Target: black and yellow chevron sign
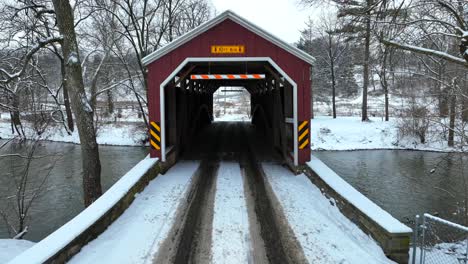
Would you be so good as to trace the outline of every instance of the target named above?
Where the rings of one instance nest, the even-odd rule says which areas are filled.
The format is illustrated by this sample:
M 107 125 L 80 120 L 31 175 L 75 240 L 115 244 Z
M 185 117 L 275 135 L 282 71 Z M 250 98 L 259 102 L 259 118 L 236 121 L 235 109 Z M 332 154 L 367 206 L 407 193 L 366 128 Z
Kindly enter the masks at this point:
M 160 150 L 161 146 L 161 131 L 159 123 L 153 122 L 154 121 L 150 122 L 150 143 L 152 148 L 158 150 Z
M 309 121 L 301 121 L 298 127 L 298 143 L 299 149 L 303 149 L 309 145 L 309 125 L 308 127 Z

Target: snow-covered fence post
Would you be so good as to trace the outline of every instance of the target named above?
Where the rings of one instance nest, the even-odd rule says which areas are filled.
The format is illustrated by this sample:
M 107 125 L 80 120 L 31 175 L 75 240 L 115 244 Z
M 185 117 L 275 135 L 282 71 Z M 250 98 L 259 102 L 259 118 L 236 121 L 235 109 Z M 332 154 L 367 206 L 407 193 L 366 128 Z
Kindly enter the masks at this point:
M 415 223 L 413 233 L 413 237 L 412 254 L 412 264 L 416 264 L 416 258 L 417 246 L 418 236 L 418 232 L 419 226 L 418 228 L 420 216 L 418 215 L 416 215 L 415 219 Z
M 424 262 L 424 250 L 425 238 L 426 220 L 425 216 L 423 216 L 423 219 L 421 227 L 422 231 L 422 239 L 421 243 L 420 258 L 420 264 L 423 264 Z

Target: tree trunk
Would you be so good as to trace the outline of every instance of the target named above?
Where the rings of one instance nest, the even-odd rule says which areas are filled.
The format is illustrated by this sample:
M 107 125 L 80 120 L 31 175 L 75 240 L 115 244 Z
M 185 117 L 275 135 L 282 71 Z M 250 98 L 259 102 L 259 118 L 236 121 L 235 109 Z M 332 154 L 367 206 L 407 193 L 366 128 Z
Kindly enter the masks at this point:
M 107 90 L 106 92 L 107 100 L 108 112 L 109 114 L 113 114 L 114 112 L 114 105 L 112 92 L 111 90 Z
M 63 38 L 62 49 L 65 62 L 65 70 L 67 82 L 72 101 L 72 106 L 75 116 L 81 144 L 81 150 L 83 170 L 83 185 L 84 203 L 86 207 L 95 201 L 102 193 L 101 183 L 100 181 L 101 167 L 93 120 L 93 111 L 86 96 L 83 82 L 81 65 L 79 57 L 79 53 L 74 26 L 74 21 L 72 9 L 68 0 L 53 0 L 59 31 Z
M 20 113 L 19 108 L 19 100 L 17 95 L 16 94 L 12 96 L 12 106 L 14 109 L 14 110 L 10 112 L 12 128 L 12 132 L 14 133 L 13 128 L 14 126 L 14 129 L 18 135 L 19 136 L 22 138 L 26 138 L 21 121 Z
M 330 68 L 332 84 L 332 110 L 333 118 L 336 119 L 336 83 L 335 76 L 334 61 L 334 57 L 332 53 L 332 38 L 331 33 L 328 33 L 328 37 L 329 45 L 328 49 L 330 62 Z
M 468 98 L 465 97 L 467 96 L 462 96 L 462 107 L 461 111 L 462 117 L 463 122 L 468 122 Z M 468 74 L 465 74 L 465 77 L 463 81 L 462 82 L 463 88 L 462 86 L 463 95 L 467 95 L 468 93 L 468 82 L 467 80 Z
M 173 40 L 173 21 L 174 23 L 173 18 L 172 1 L 173 0 L 169 0 L 168 2 L 169 6 L 168 11 L 168 26 L 169 42 L 172 42 Z
M 63 59 L 61 62 L 62 86 L 62 88 L 64 103 L 67 119 L 67 124 L 68 128 L 72 133 L 74 130 L 74 123 L 73 116 L 70 104 L 68 88 L 68 83 L 66 78 L 65 67 L 65 63 Z
M 382 60 L 381 68 L 381 72 L 380 76 L 381 84 L 383 88 L 384 92 L 384 97 L 385 117 L 385 121 L 389 121 L 389 107 L 388 88 L 388 82 L 386 77 L 387 77 L 386 73 L 387 65 L 388 47 L 384 47 L 384 52 Z
M 455 87 L 453 87 L 453 89 L 450 95 L 450 104 L 449 123 L 449 127 L 448 142 L 448 146 L 453 147 L 454 145 L 454 136 L 455 124 L 456 112 L 455 114 L 456 106 L 456 102 Z
M 464 34 L 460 41 L 459 50 L 462 57 L 468 62 L 468 35 Z M 458 0 L 457 3 L 458 12 L 460 16 L 465 18 L 465 22 L 468 18 L 468 16 L 466 12 L 465 11 L 464 4 L 465 0 Z
M 97 67 L 97 68 L 94 73 L 91 81 L 90 94 L 91 97 L 90 104 L 94 112 L 96 112 L 97 102 L 97 95 L 98 89 L 97 84 L 98 86 L 98 80 L 103 67 L 103 65 L 108 56 L 111 50 L 107 50 L 104 56 L 101 60 Z
M 388 91 L 388 87 L 386 84 L 384 88 L 385 102 L 385 121 L 389 121 L 389 102 Z M 385 82 L 386 83 L 387 83 L 386 79 Z
M 439 117 L 444 118 L 448 116 L 449 114 L 448 97 L 447 90 L 449 89 L 444 89 L 443 85 L 442 87 L 442 82 L 437 82 L 435 83 L 438 93 L 438 103 Z M 438 67 L 438 74 L 437 79 L 442 81 L 444 80 L 445 72 L 445 64 L 443 64 Z
M 366 16 L 365 45 L 365 49 L 363 69 L 363 83 L 362 106 L 362 121 L 367 121 L 369 120 L 368 116 L 367 107 L 367 97 L 369 82 L 369 73 L 370 47 L 371 29 L 371 25 L 370 10 L 366 11 Z M 367 8 L 370 9 L 372 4 L 372 0 L 367 0 Z

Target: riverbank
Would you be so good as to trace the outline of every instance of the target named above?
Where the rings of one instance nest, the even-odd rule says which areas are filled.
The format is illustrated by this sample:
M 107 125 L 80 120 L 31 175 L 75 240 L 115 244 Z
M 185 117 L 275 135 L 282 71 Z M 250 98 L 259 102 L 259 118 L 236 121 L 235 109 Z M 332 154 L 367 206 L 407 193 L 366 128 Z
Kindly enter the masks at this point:
M 447 142 L 440 133 L 434 133 L 428 132 L 426 144 L 421 144 L 418 138 L 402 137 L 398 134 L 398 119 L 393 118 L 386 122 L 379 118 L 370 118 L 370 122 L 362 122 L 360 117 L 356 116 L 350 117 L 338 117 L 334 119 L 328 116 L 319 116 L 311 120 L 311 146 L 312 150 L 358 150 L 381 149 L 397 149 L 418 150 L 448 152 L 455 152 L 457 149 L 447 146 Z
M 361 122 L 360 116 L 342 117 L 338 117 L 334 119 L 328 116 L 318 116 L 311 120 L 311 146 L 312 150 L 358 150 L 381 149 L 396 149 L 419 150 L 445 152 L 455 152 L 456 149 L 447 146 L 447 142 L 440 133 L 434 133 L 428 132 L 427 141 L 424 145 L 419 142 L 418 138 L 400 137 L 398 133 L 398 119 L 394 118 L 387 122 L 383 121 L 382 118 L 371 118 L 369 122 Z M 146 130 L 141 122 L 132 122 L 108 122 L 99 125 L 97 135 L 97 143 L 103 145 L 138 146 L 146 144 Z M 69 136 L 62 126 L 57 126 L 48 130 L 43 137 L 44 140 L 80 144 L 78 132 L 76 130 Z M 0 139 L 9 139 L 15 136 L 11 131 L 11 127 L 9 121 L 4 120 L 0 122 Z M 227 115 L 216 119 L 216 121 L 248 121 L 247 116 L 235 115 Z M 33 135 L 33 130 L 27 127 L 25 129 L 26 135 Z
M 101 145 L 135 146 L 141 146 L 145 144 L 145 140 L 147 137 L 146 130 L 142 124 L 142 122 L 120 122 L 116 123 L 111 122 L 98 125 L 97 136 L 97 143 Z M 68 135 L 64 128 L 60 124 L 47 130 L 42 137 L 41 139 L 56 142 L 60 142 L 80 144 L 79 135 L 77 129 L 70 135 Z M 10 121 L 0 121 L 0 139 L 10 139 L 16 136 L 16 134 L 12 134 L 11 129 Z M 26 123 L 25 128 L 25 134 L 29 137 L 35 134 L 31 128 Z

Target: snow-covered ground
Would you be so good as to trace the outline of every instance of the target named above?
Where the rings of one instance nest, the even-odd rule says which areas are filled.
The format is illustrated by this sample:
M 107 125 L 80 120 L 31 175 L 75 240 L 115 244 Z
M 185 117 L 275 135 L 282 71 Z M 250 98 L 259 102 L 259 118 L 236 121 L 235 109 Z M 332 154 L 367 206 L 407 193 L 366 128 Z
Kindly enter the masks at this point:
M 222 263 L 226 264 L 233 263 L 249 263 L 248 254 L 250 250 L 249 226 L 249 222 L 246 202 L 243 189 L 243 181 L 239 164 L 231 162 L 222 162 L 218 171 L 218 176 L 216 185 L 216 189 L 212 235 L 212 263 Z
M 420 144 L 417 138 L 399 138 L 397 125 L 398 121 L 395 117 L 386 122 L 379 118 L 371 118 L 369 122 L 361 122 L 360 117 L 356 116 L 350 117 L 338 117 L 334 119 L 328 116 L 318 116 L 311 120 L 311 146 L 312 150 L 346 150 L 369 149 L 411 149 L 437 151 L 453 151 L 455 149 L 447 147 L 445 140 L 441 140 L 440 135 L 427 135 L 428 142 L 425 144 Z M 141 123 L 123 122 L 125 123 L 110 123 L 100 125 L 97 135 L 97 140 L 98 144 L 111 145 L 118 145 L 137 146 L 142 145 L 143 140 L 147 137 L 145 129 L 141 127 Z M 77 130 L 72 133 L 72 135 L 68 135 L 62 127 L 58 126 L 53 129 L 49 129 L 43 137 L 46 140 L 61 142 L 78 143 L 80 142 Z M 251 120 L 246 114 L 227 114 L 214 119 L 216 121 L 243 121 L 248 122 Z M 7 139 L 12 137 L 10 123 L 4 120 L 0 122 L 0 138 Z M 26 135 L 33 135 L 31 130 L 26 127 Z
M 219 117 L 215 117 L 214 120 L 216 122 L 222 122 L 237 121 L 241 121 L 245 122 L 247 121 L 251 121 L 251 118 L 244 114 L 227 114 Z
M 113 123 L 101 124 L 97 133 L 97 140 L 98 144 L 109 145 L 137 146 L 142 145 L 142 141 L 147 137 L 145 129 L 141 129 L 137 126 L 141 123 L 121 123 L 117 124 Z M 79 135 L 77 129 L 69 136 L 63 128 L 64 127 L 58 126 L 54 128 L 47 130 L 43 136 L 42 134 L 42 139 L 52 141 L 74 143 L 80 143 Z M 11 127 L 9 122 L 4 121 L 0 121 L 0 139 L 8 139 L 16 136 L 11 133 Z M 27 136 L 34 135 L 33 131 L 26 126 L 25 129 L 25 133 Z
M 150 183 L 138 196 L 128 209 L 102 234 L 83 248 L 78 254 L 71 259 L 70 263 L 94 263 L 98 262 L 115 263 L 152 263 L 153 254 L 158 250 L 162 243 L 169 233 L 176 216 L 176 212 L 178 207 L 189 188 L 192 177 L 197 167 L 198 163 L 194 162 L 179 162 L 169 171 L 165 174 L 159 176 Z
M 0 263 L 6 263 L 13 259 L 15 257 L 31 247 L 36 243 L 27 240 L 13 239 L 0 239 Z
M 437 151 L 453 151 L 455 149 L 447 147 L 447 142 L 438 139 L 440 135 L 428 135 L 428 142 L 425 144 L 420 144 L 417 138 L 399 138 L 397 124 L 398 120 L 393 118 L 386 122 L 379 118 L 371 118 L 369 122 L 362 122 L 359 117 L 337 117 L 336 119 L 326 116 L 318 116 L 311 120 L 311 146 L 312 150 L 346 150 L 369 149 L 411 149 Z
M 314 186 L 304 174 L 297 176 L 293 174 L 287 169 L 279 165 L 263 164 L 263 168 L 272 187 L 301 246 L 309 263 L 320 263 L 324 264 L 341 263 L 393 263 L 391 260 L 387 259 L 382 250 L 373 239 L 367 235 L 341 213 L 337 207 L 333 205 L 334 200 L 328 200 L 315 185 Z

